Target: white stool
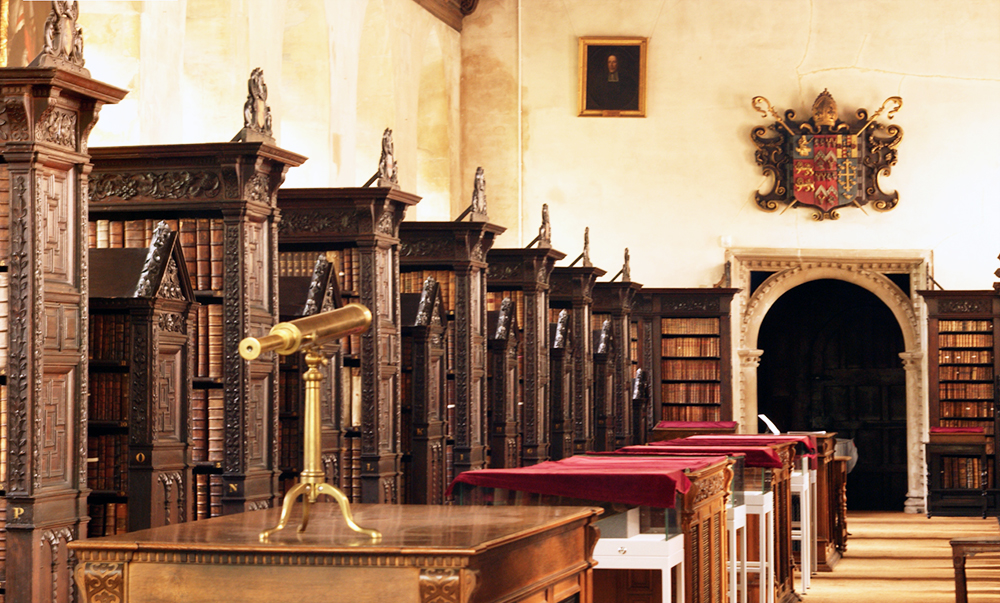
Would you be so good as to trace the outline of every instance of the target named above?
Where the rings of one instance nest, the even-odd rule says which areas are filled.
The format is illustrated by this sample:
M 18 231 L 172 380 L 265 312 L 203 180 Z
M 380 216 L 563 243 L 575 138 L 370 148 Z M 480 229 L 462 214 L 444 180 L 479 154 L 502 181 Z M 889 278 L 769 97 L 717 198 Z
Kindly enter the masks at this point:
M 803 457 L 803 469 L 791 471 L 790 487 L 793 503 L 797 505 L 799 522 L 792 522 L 791 540 L 799 542 L 801 586 L 803 591 L 810 589 L 814 560 L 815 536 L 814 532 L 812 484 L 811 474 L 813 473 L 808 467 L 808 459 Z
M 667 539 L 664 534 L 640 534 L 627 538 L 609 538 L 601 537 L 596 544 L 593 556 L 598 563 L 597 569 L 643 569 L 662 570 L 662 602 L 670 603 L 673 589 L 672 569 L 677 566 L 679 578 L 677 586 L 678 592 L 678 601 L 684 601 L 684 535 L 679 534 Z
M 746 520 L 747 510 L 746 505 L 740 505 L 727 509 L 727 522 L 729 545 L 729 559 L 728 563 L 730 591 L 730 603 L 747 603 L 748 594 L 747 575 L 747 545 Z
M 772 490 L 767 492 L 745 492 L 746 511 L 748 515 L 758 515 L 758 538 L 759 546 L 758 557 L 759 561 L 747 561 L 747 571 L 758 574 L 759 580 L 759 603 L 774 603 L 775 585 L 775 567 L 774 494 Z

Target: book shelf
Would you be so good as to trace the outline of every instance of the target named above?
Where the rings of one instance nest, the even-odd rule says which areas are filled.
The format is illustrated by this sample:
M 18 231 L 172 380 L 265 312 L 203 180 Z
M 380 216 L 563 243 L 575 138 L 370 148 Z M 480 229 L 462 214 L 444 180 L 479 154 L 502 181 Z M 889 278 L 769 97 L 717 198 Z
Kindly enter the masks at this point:
M 920 291 L 928 307 L 929 358 L 929 416 L 931 431 L 926 451 L 929 472 L 927 514 L 953 515 L 997 514 L 1000 510 L 1000 491 L 996 479 L 998 469 L 996 449 L 997 399 L 997 360 L 1000 350 L 998 331 L 1000 320 L 1000 298 L 995 291 Z M 979 444 L 970 446 L 972 440 L 980 440 Z
M 539 248 L 492 248 L 487 256 L 488 310 L 498 310 L 503 298 L 508 297 L 513 301 L 519 329 L 518 337 L 521 348 L 519 372 L 519 400 L 521 411 L 521 465 L 534 465 L 549 458 L 549 422 L 547 414 L 549 395 L 549 350 L 550 346 L 548 320 L 549 306 L 548 301 L 549 279 L 555 263 L 565 257 L 564 253 L 547 247 Z
M 176 234 L 162 222 L 149 248 L 91 249 L 89 253 L 90 281 L 88 345 L 89 355 L 88 454 L 89 516 L 88 536 L 101 536 L 183 522 L 192 517 L 192 475 L 189 460 L 188 400 L 191 389 L 191 350 L 189 328 L 194 296 Z
M 401 432 L 403 461 L 404 502 L 419 504 L 443 504 L 445 497 L 447 467 L 445 461 L 445 404 L 446 356 L 445 333 L 448 324 L 438 283 L 431 277 L 426 277 L 421 293 L 402 293 L 401 298 L 402 334 L 403 345 L 401 379 Z
M 632 320 L 632 305 L 637 293 L 643 287 L 639 283 L 625 281 L 621 282 L 595 282 L 592 294 L 595 327 L 603 324 L 603 320 L 610 320 L 611 355 L 608 360 L 611 371 L 612 385 L 610 397 L 602 404 L 597 404 L 597 419 L 600 429 L 601 413 L 606 417 L 606 439 L 605 450 L 613 450 L 623 446 L 638 443 L 630 440 L 632 420 L 631 387 L 639 363 L 638 336 L 638 323 Z M 595 391 L 602 391 L 595 387 Z
M 573 369 L 575 333 L 571 330 L 570 311 L 565 309 L 550 309 L 549 339 L 551 346 L 549 351 L 550 359 L 550 374 L 548 407 L 550 454 L 551 460 L 559 460 L 573 455 L 574 437 L 572 422 L 572 409 L 576 383 Z
M 593 345 L 592 330 L 601 326 L 592 324 L 592 294 L 597 278 L 606 275 L 605 270 L 589 265 L 589 260 L 585 260 L 583 267 L 555 267 L 550 279 L 550 306 L 554 308 L 567 308 L 570 312 L 573 351 L 571 368 L 573 385 L 567 420 L 572 436 L 572 452 L 576 454 L 594 450 L 595 426 L 595 414 L 593 390 Z
M 488 352 L 487 405 L 489 432 L 489 468 L 511 468 L 520 466 L 521 437 L 520 424 L 520 410 L 519 349 L 517 320 L 515 302 L 510 297 L 501 299 L 498 310 L 490 310 L 487 314 Z
M 332 252 L 340 264 L 343 302 L 359 302 L 371 311 L 373 318 L 370 329 L 354 340 L 343 340 L 343 367 L 339 400 L 347 443 L 352 449 L 350 456 L 352 467 L 340 471 L 351 476 L 348 490 L 354 502 L 394 503 L 400 500 L 400 385 L 401 333 L 399 286 L 399 225 L 407 208 L 420 201 L 417 196 L 387 187 L 359 188 L 281 189 L 277 195 L 277 204 L 282 216 L 277 242 L 278 250 L 285 252 Z
M 417 292 L 428 275 L 444 285 L 443 296 L 444 308 L 449 321 L 447 332 L 448 437 L 452 442 L 452 462 L 448 468 L 448 482 L 456 474 L 467 470 L 485 468 L 487 461 L 486 388 L 486 258 L 496 237 L 505 231 L 504 227 L 483 221 L 452 221 L 448 222 L 405 222 L 400 225 L 400 267 L 403 292 Z
M 0 199 L 6 229 L 3 239 L 7 286 L 7 364 L 6 395 L 7 436 L 5 496 L 7 519 L 4 545 L 17 554 L 4 554 L 2 593 L 10 601 L 66 601 L 73 589 L 70 564 L 53 564 L 49 559 L 67 558 L 66 543 L 86 536 L 87 463 L 86 436 L 87 306 L 88 280 L 85 219 L 89 176 L 88 137 L 102 105 L 119 102 L 127 92 L 92 79 L 82 66 L 55 59 L 51 44 L 48 53 L 39 54 L 31 67 L 0 69 L 5 118 L 0 126 L 0 152 L 9 183 Z M 66 31 L 77 31 L 71 20 Z
M 264 336 L 277 320 L 277 211 L 274 196 L 288 168 L 300 165 L 306 158 L 263 142 L 214 143 L 91 148 L 93 167 L 89 212 L 92 247 L 139 247 L 147 245 L 152 222 L 163 220 L 177 231 L 199 306 L 192 328 L 194 373 L 191 400 L 195 517 L 200 518 L 269 507 L 278 491 L 278 361 L 247 363 L 238 356 L 238 343 L 245 336 Z
M 715 421 L 732 419 L 732 375 L 730 321 L 730 305 L 736 289 L 708 288 L 704 289 L 642 289 L 637 313 L 641 319 L 639 327 L 643 357 L 642 365 L 651 369 L 653 416 L 649 428 L 661 421 Z

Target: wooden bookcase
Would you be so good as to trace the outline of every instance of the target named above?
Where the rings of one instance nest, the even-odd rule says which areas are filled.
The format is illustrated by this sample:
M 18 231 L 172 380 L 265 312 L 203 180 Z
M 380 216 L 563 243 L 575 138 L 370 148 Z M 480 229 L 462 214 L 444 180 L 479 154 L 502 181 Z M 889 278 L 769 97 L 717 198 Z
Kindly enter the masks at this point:
M 607 451 L 638 443 L 629 438 L 632 433 L 632 409 L 631 398 L 632 380 L 638 367 L 639 357 L 638 323 L 632 320 L 634 299 L 643 285 L 633 282 L 599 282 L 594 285 L 592 294 L 593 302 L 592 308 L 595 318 L 595 326 L 600 327 L 604 320 L 610 320 L 611 332 L 611 356 L 609 360 L 612 373 L 611 395 L 603 404 L 596 404 L 599 430 L 602 410 L 606 419 Z M 595 387 L 595 392 L 602 391 Z
M 446 358 L 445 332 L 448 324 L 438 284 L 431 276 L 424 280 L 422 293 L 401 293 L 402 338 L 401 397 L 401 445 L 404 488 L 404 502 L 418 504 L 443 504 L 446 485 L 445 444 L 445 402 Z
M 163 225 L 156 233 L 149 249 L 90 249 L 89 258 L 90 273 L 88 449 L 89 523 L 88 536 L 98 536 L 185 522 L 194 515 L 190 491 L 191 477 L 187 401 L 190 394 L 192 361 L 189 326 L 194 297 L 177 237 Z
M 566 308 L 570 313 L 573 351 L 571 369 L 573 387 L 567 417 L 567 426 L 572 434 L 572 453 L 581 453 L 594 450 L 595 422 L 593 387 L 593 345 L 592 330 L 596 327 L 592 323 L 592 294 L 597 278 L 607 274 L 605 270 L 592 266 L 577 267 L 555 267 L 551 276 L 549 302 L 551 308 Z
M 92 148 L 93 168 L 89 210 L 92 247 L 145 247 L 154 221 L 166 220 L 179 235 L 200 307 L 192 335 L 195 342 L 194 376 L 190 410 L 193 422 L 207 425 L 192 438 L 192 454 L 197 475 L 194 489 L 195 515 L 199 518 L 268 507 L 278 492 L 278 361 L 246 363 L 238 356 L 238 341 L 247 336 L 264 336 L 277 320 L 277 210 L 274 196 L 289 167 L 300 165 L 306 158 L 264 142 L 218 143 Z
M 488 379 L 487 384 L 489 439 L 489 467 L 494 468 L 506 468 L 519 467 L 521 463 L 520 382 L 520 372 L 518 331 L 515 302 L 509 297 L 500 301 L 498 310 L 487 312 Z
M 549 397 L 547 408 L 549 429 L 550 454 L 551 460 L 559 460 L 573 455 L 572 408 L 576 384 L 573 371 L 574 349 L 573 342 L 575 335 L 570 328 L 570 313 L 567 309 L 556 310 L 550 310 L 549 339 L 551 343 L 549 360 L 550 378 L 548 391 Z
M 92 79 L 83 67 L 56 58 L 50 44 L 50 54 L 40 53 L 31 67 L 0 69 L 5 120 L 0 125 L 0 152 L 8 185 L 0 197 L 0 210 L 5 226 L 3 238 L 7 310 L 7 378 L 0 399 L 6 394 L 7 437 L 5 486 L 6 527 L 3 580 L 4 597 L 12 601 L 68 601 L 72 588 L 70 577 L 72 564 L 51 561 L 68 558 L 67 543 L 87 535 L 86 403 L 88 279 L 85 220 L 90 162 L 87 140 L 102 105 L 120 101 L 127 92 Z
M 418 292 L 426 276 L 432 276 L 445 286 L 444 303 L 449 322 L 447 330 L 448 436 L 452 443 L 452 465 L 448 467 L 449 481 L 458 472 L 483 468 L 487 465 L 486 384 L 486 258 L 496 237 L 507 229 L 500 226 L 482 221 L 452 221 L 448 222 L 405 222 L 400 225 L 400 268 L 403 292 Z
M 351 481 L 352 498 L 356 501 L 371 503 L 394 503 L 400 500 L 400 392 L 401 336 L 399 276 L 399 226 L 407 208 L 420 201 L 417 196 L 387 187 L 357 188 L 281 189 L 277 195 L 277 203 L 282 215 L 277 244 L 280 252 L 332 252 L 341 264 L 343 284 L 341 293 L 345 302 L 357 302 L 367 307 L 373 315 L 371 327 L 344 350 L 344 370 L 355 369 L 349 383 L 342 379 L 340 401 L 342 412 L 351 407 L 350 419 L 344 424 L 351 445 L 358 444 L 357 454 L 352 454 L 351 463 L 357 463 L 357 478 Z
M 985 457 L 969 448 L 953 445 L 937 446 L 932 433 L 927 449 L 929 470 L 927 514 L 978 515 L 984 512 L 995 516 L 1000 510 L 1000 489 L 997 484 L 998 458 L 996 451 L 996 427 L 998 419 L 997 381 L 1000 352 L 1000 296 L 994 290 L 977 291 L 919 291 L 927 303 L 929 346 L 929 416 L 931 428 L 982 428 L 985 444 Z M 983 476 L 987 482 L 984 490 L 981 480 Z
M 638 296 L 636 313 L 641 318 L 639 327 L 643 360 L 641 364 L 651 370 L 653 414 L 651 427 L 661 420 L 694 421 L 732 420 L 732 378 L 730 316 L 730 305 L 736 289 L 706 288 L 702 289 L 643 289 Z
M 502 299 L 509 296 L 514 302 L 519 329 L 518 337 L 521 344 L 521 358 L 519 392 L 521 415 L 521 464 L 534 465 L 549 458 L 549 430 L 547 414 L 549 379 L 549 306 L 548 302 L 549 280 L 555 263 L 565 257 L 565 253 L 549 248 L 493 248 L 487 256 L 487 285 L 489 309 L 498 309 Z

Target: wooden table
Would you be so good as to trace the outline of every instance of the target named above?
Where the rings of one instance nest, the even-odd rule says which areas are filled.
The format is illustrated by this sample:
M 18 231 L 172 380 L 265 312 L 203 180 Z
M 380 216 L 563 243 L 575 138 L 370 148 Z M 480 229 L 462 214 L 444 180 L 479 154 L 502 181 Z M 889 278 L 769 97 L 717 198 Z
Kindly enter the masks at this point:
M 399 505 L 353 505 L 354 519 L 361 527 L 381 530 L 383 539 L 375 544 L 366 536 L 349 531 L 334 503 L 313 504 L 308 530 L 296 533 L 300 504 L 287 529 L 272 535 L 269 544 L 258 543 L 258 533 L 278 523 L 278 508 L 150 529 L 104 538 L 71 542 L 70 546 L 77 556 L 76 580 L 84 601 L 94 603 L 143 603 L 241 601 L 248 603 L 382 603 L 389 600 L 398 603 L 556 603 L 578 595 L 580 603 L 591 603 L 592 552 L 598 536 L 592 524 L 599 509 L 580 507 L 471 507 Z
M 966 558 L 979 553 L 1000 553 L 1000 538 L 994 537 L 974 537 L 972 538 L 957 538 L 950 541 L 952 547 L 955 576 L 956 603 L 968 603 L 967 584 L 966 580 L 965 563 Z

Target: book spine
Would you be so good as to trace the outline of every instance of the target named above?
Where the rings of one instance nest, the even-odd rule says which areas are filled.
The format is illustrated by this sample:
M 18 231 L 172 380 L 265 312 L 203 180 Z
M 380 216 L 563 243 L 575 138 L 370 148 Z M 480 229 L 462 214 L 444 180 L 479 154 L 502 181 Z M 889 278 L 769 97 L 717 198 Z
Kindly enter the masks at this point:
M 210 242 L 210 288 L 214 291 L 222 291 L 223 287 L 224 261 L 224 236 L 223 221 L 220 219 L 211 219 Z
M 210 278 L 211 272 L 210 250 L 211 242 L 211 220 L 207 219 L 198 219 L 196 223 L 196 246 L 195 255 L 196 271 L 191 280 L 196 282 L 195 287 L 198 290 L 207 290 L 211 289 L 211 282 Z

